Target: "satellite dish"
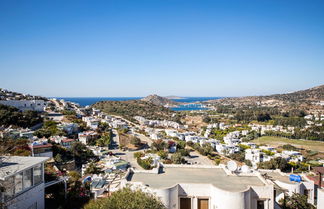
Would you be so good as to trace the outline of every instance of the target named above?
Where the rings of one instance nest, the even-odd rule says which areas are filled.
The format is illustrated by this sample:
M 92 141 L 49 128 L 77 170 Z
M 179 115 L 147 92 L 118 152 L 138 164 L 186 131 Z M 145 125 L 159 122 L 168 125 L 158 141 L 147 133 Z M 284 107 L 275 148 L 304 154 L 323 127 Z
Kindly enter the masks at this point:
M 241 168 L 242 172 L 245 173 L 249 173 L 250 172 L 250 168 L 246 165 L 243 165 Z
M 235 161 L 229 161 L 227 164 L 227 168 L 231 171 L 233 172 L 236 171 L 238 166 L 237 165 Z

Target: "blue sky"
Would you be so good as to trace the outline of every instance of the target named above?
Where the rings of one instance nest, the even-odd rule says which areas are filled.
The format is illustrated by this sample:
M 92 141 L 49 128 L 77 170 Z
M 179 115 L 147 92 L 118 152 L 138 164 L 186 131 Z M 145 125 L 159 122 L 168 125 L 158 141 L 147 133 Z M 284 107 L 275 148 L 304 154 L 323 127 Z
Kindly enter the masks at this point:
M 260 95 L 289 92 L 324 84 L 324 1 L 276 0 L 235 1 L 231 0 L 117 0 L 113 1 L 81 0 L 34 1 L 0 0 L 0 87 L 20 92 L 46 96 L 145 96 L 149 94 L 191 96 L 233 96 Z

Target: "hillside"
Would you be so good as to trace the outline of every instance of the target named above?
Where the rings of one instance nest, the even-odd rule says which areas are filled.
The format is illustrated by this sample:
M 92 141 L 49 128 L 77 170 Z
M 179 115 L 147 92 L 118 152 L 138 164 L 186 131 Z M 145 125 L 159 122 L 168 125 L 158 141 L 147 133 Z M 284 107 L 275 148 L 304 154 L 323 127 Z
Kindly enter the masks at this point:
M 140 116 L 144 117 L 148 119 L 168 120 L 177 121 L 178 119 L 177 113 L 169 109 L 162 106 L 156 105 L 152 103 L 140 100 L 131 100 L 127 101 L 102 101 L 96 103 L 92 106 L 108 114 L 119 115 L 124 117 L 129 120 L 134 121 L 133 117 L 136 116 Z
M 6 127 L 10 126 L 28 128 L 26 127 L 31 127 L 37 124 L 42 122 L 43 120 L 41 116 L 38 112 L 32 111 L 26 111 L 22 112 L 17 109 L 17 108 L 0 104 L 0 127 Z
M 174 106 L 178 105 L 178 103 L 167 98 L 156 95 L 150 95 L 140 100 L 151 103 L 155 105 L 162 106 Z
M 266 97 L 280 100 L 299 101 L 324 101 L 324 85 L 323 85 L 304 90 L 298 91 L 292 93 L 284 94 L 278 94 L 267 96 Z
M 218 100 L 214 100 L 208 101 L 208 103 L 239 106 L 248 105 L 274 106 L 280 106 L 284 107 L 284 106 L 288 108 L 293 106 L 296 107 L 298 106 L 304 109 L 310 108 L 312 105 L 316 105 L 320 101 L 324 101 L 324 85 L 323 85 L 312 88 L 298 91 L 290 93 L 282 94 L 277 94 L 265 96 L 254 96 L 240 97 L 226 98 Z

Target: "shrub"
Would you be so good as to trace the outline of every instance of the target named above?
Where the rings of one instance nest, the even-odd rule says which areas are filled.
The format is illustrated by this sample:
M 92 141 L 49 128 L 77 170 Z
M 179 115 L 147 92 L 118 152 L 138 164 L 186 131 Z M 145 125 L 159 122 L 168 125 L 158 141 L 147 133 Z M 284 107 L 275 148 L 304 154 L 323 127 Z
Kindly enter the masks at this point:
M 167 159 L 168 155 L 167 152 L 166 152 L 162 150 L 160 151 L 158 151 L 157 155 L 158 153 L 158 157 L 159 156 L 163 159 Z
M 127 187 L 123 189 L 113 193 L 110 197 L 96 200 L 92 200 L 83 208 L 86 209 L 144 209 L 148 208 L 153 209 L 166 209 L 162 202 L 153 195 L 148 193 L 144 193 L 143 191 L 139 190 L 134 191 Z
M 190 153 L 188 149 L 179 149 L 181 150 L 176 151 L 182 155 L 180 156 L 190 156 Z
M 148 170 L 152 169 L 153 167 L 151 166 L 152 162 L 153 162 L 151 158 L 146 159 L 142 160 L 141 158 L 137 158 L 137 162 L 143 169 Z
M 142 152 L 135 152 L 134 155 L 135 158 L 139 158 L 144 156 L 144 153 Z
M 132 136 L 130 143 L 138 147 L 139 146 L 141 145 L 141 140 L 138 138 L 134 136 L 133 138 Z
M 171 160 L 172 160 L 174 164 L 180 164 L 184 163 L 185 160 L 184 159 L 180 153 L 176 153 L 171 156 Z
M 216 159 L 215 160 L 215 164 L 218 165 L 219 165 L 221 161 L 222 160 L 218 158 Z

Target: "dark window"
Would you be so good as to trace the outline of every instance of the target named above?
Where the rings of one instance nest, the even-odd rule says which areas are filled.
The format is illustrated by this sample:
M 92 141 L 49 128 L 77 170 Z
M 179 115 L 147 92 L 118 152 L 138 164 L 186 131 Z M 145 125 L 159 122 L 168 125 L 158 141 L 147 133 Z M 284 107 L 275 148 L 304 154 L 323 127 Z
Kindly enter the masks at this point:
M 310 198 L 310 190 L 306 189 L 304 191 L 304 195 L 306 195 L 309 200 Z
M 180 209 L 191 209 L 191 198 L 180 198 Z
M 264 201 L 262 200 L 258 200 L 257 203 L 257 209 L 264 209 Z

